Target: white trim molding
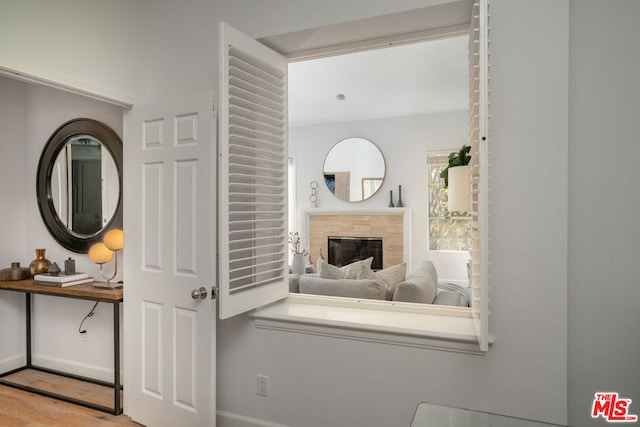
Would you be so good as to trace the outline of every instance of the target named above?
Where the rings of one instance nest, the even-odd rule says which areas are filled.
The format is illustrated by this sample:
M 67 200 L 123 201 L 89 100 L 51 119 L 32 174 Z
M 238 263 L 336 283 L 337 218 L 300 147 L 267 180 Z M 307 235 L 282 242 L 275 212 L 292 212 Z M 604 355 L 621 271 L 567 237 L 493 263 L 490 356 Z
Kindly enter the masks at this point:
M 466 308 L 369 300 L 291 294 L 288 298 L 257 310 L 253 314 L 256 327 L 260 329 L 266 329 L 388 344 L 480 355 L 487 353 L 480 350 L 470 310 Z
M 216 425 L 219 427 L 290 427 L 285 425 L 266 421 L 236 414 L 224 411 L 216 411 Z
M 4 57 L 0 57 L 0 74 L 21 81 L 44 85 L 116 105 L 127 109 L 139 101 L 133 97 L 85 82 L 77 80 L 30 65 L 26 64 Z
M 89 364 L 83 363 L 73 360 L 53 357 L 34 353 L 32 356 L 32 365 L 42 367 L 62 372 L 67 372 L 72 374 L 107 382 L 113 382 L 114 377 L 113 370 L 113 366 L 110 368 Z M 121 371 L 121 382 L 124 378 L 124 374 Z
M 7 372 L 21 367 L 25 365 L 26 353 L 22 352 L 22 353 L 16 355 L 10 356 L 1 360 L 0 361 L 0 372 Z

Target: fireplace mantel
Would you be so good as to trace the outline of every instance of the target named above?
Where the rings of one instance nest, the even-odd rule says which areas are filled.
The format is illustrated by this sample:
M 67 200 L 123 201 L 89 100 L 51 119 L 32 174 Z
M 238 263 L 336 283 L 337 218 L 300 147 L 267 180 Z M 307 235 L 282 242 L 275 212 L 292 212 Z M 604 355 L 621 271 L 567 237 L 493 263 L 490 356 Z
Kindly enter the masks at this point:
M 303 245 L 309 249 L 310 253 L 310 261 L 315 264 L 317 258 L 319 253 L 319 247 L 313 247 L 310 228 L 311 218 L 315 216 L 319 216 L 331 217 L 332 220 L 339 220 L 341 224 L 347 224 L 353 221 L 355 217 L 390 217 L 390 221 L 398 222 L 397 217 L 403 217 L 400 222 L 402 229 L 401 233 L 397 231 L 392 238 L 399 240 L 391 242 L 387 241 L 386 244 L 395 247 L 400 248 L 402 253 L 401 259 L 396 259 L 395 263 L 402 262 L 406 262 L 408 270 L 410 272 L 411 248 L 411 220 L 410 216 L 411 212 L 410 208 L 355 209 L 353 210 L 343 210 L 319 208 L 301 209 L 300 214 L 301 235 L 303 239 Z M 364 236 L 357 230 L 347 231 L 343 233 L 359 237 L 374 237 L 372 236 Z M 385 259 L 394 260 L 394 257 L 388 258 L 385 254 Z M 337 234 L 328 232 L 327 234 L 335 235 Z M 325 258 L 328 253 L 324 252 Z M 389 252 L 385 249 L 385 253 Z M 315 246 L 318 246 L 317 241 Z

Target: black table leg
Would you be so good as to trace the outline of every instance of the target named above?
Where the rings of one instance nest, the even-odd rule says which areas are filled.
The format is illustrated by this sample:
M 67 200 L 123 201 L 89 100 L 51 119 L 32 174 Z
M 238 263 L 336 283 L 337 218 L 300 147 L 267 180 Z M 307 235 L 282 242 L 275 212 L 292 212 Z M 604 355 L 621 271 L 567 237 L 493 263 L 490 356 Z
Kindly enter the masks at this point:
M 115 396 L 114 409 L 116 414 L 122 413 L 122 408 L 120 390 L 121 390 L 120 369 L 120 323 L 119 319 L 120 311 L 119 307 L 120 305 L 118 301 L 113 302 L 114 333 L 114 390 Z
M 120 338 L 120 310 L 122 299 L 104 298 L 97 297 L 94 301 L 105 302 L 113 304 L 114 348 L 114 383 L 107 382 L 33 365 L 32 355 L 33 349 L 33 295 L 37 294 L 91 300 L 95 299 L 91 296 L 77 295 L 58 293 L 59 289 L 51 288 L 42 292 L 2 286 L 3 290 L 19 291 L 25 293 L 25 302 L 26 362 L 24 366 L 5 372 L 0 373 L 0 384 L 49 397 L 76 404 L 93 409 L 117 415 L 123 414 L 121 392 L 123 388 L 120 375 L 121 363 L 120 353 L 121 349 Z M 42 389 L 17 383 L 7 379 L 13 374 L 26 369 L 30 369 L 99 385 L 105 387 L 114 388 L 114 403 L 112 407 L 100 405 Z M 6 283 L 0 282 L 0 286 Z
M 31 293 L 25 293 L 26 297 L 26 304 L 25 308 L 26 312 L 26 368 L 31 368 L 32 364 L 32 340 L 31 334 L 32 330 L 31 325 Z

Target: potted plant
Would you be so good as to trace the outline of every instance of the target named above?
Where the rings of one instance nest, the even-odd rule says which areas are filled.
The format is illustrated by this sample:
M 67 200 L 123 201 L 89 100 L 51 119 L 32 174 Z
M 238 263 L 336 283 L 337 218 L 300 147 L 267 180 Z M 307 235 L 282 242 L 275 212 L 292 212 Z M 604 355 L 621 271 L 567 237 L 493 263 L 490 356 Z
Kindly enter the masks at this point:
M 469 154 L 471 147 L 466 145 L 462 145 L 464 146 L 457 152 L 453 152 L 449 154 L 448 159 L 448 166 L 441 172 L 440 177 L 444 179 L 445 184 L 445 188 L 449 186 L 449 169 L 455 167 L 463 166 L 467 166 L 471 160 L 471 156 Z
M 471 159 L 469 154 L 471 147 L 463 144 L 463 147 L 457 152 L 450 153 L 448 157 L 448 166 L 441 172 L 440 177 L 444 179 L 445 188 L 447 188 L 447 207 L 450 212 L 469 212 L 469 191 L 470 171 L 468 165 Z

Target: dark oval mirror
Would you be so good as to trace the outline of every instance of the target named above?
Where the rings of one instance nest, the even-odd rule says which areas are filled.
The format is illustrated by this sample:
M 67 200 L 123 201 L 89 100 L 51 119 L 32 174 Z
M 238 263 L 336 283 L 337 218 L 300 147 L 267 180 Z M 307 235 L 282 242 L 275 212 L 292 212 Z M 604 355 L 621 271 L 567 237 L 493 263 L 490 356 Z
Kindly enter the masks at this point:
M 326 156 L 323 168 L 324 180 L 330 191 L 337 197 L 345 201 L 354 202 L 365 200 L 374 195 L 380 188 L 384 180 L 386 172 L 385 160 L 379 148 L 369 140 L 362 138 L 347 138 L 334 145 Z
M 78 253 L 87 253 L 90 246 L 102 240 L 104 234 L 111 228 L 122 228 L 122 141 L 110 127 L 96 120 L 82 118 L 69 121 L 60 126 L 51 136 L 44 147 L 38 166 L 36 185 L 38 204 L 42 218 L 49 232 L 63 247 Z

